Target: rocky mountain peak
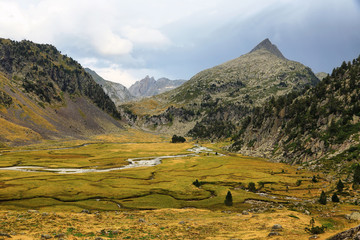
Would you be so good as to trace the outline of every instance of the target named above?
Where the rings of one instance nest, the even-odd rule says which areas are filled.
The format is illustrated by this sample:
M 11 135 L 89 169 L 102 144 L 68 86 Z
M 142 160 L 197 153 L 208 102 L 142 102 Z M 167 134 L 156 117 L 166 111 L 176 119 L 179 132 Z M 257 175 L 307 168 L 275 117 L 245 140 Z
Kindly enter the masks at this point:
M 254 48 L 249 52 L 251 53 L 261 49 L 266 49 L 266 50 L 280 58 L 286 59 L 277 47 L 276 45 L 272 44 L 270 40 L 267 38 L 261 42 Z
M 156 82 L 155 78 L 153 77 L 148 76 L 150 75 L 145 75 L 147 76 L 143 79 L 139 81 L 148 82 L 153 82 L 151 83 Z
M 156 95 L 175 88 L 181 85 L 186 81 L 184 80 L 172 80 L 165 78 L 161 78 L 157 80 L 153 77 L 146 76 L 145 78 L 133 84 L 129 89 L 129 91 L 133 96 L 138 97 L 146 97 Z

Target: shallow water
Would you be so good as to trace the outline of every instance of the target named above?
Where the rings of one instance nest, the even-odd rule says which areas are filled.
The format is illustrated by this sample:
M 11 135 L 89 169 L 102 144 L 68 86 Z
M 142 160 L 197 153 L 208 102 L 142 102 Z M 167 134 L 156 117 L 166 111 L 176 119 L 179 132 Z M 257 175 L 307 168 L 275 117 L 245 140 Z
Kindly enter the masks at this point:
M 161 159 L 178 158 L 192 156 L 197 156 L 195 155 L 203 152 L 215 154 L 213 150 L 196 144 L 193 148 L 186 150 L 193 153 L 179 155 L 167 156 L 150 157 L 142 158 L 132 158 L 125 160 L 129 162 L 129 165 L 124 166 L 115 168 L 101 169 L 72 168 L 49 168 L 37 166 L 20 166 L 4 167 L 0 168 L 0 170 L 7 170 L 29 172 L 52 172 L 60 174 L 69 174 L 90 173 L 107 172 L 131 168 L 142 167 L 150 167 L 155 166 L 161 164 Z

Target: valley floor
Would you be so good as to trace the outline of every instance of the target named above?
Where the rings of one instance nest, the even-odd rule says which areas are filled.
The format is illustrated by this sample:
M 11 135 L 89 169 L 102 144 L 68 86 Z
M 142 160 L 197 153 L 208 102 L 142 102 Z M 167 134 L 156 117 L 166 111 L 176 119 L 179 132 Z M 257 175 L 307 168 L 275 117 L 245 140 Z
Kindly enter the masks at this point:
M 357 225 L 360 218 L 345 216 L 360 211 L 359 206 L 354 204 L 360 194 L 352 189 L 350 184 L 345 183 L 344 193 L 339 194 L 341 203 L 333 203 L 329 200 L 327 205 L 321 205 L 317 202 L 322 189 L 329 194 L 334 192 L 336 180 L 319 172 L 312 172 L 285 164 L 269 162 L 265 159 L 248 157 L 224 151 L 222 147 L 227 143 L 193 143 L 171 144 L 169 136 L 154 135 L 133 130 L 129 130 L 120 135 L 98 136 L 88 141 L 50 141 L 35 145 L 4 149 L 0 150 L 0 239 L 48 239 L 52 238 L 73 239 L 230 239 L 307 239 L 312 235 L 306 232 L 305 228 L 310 226 L 310 220 L 314 218 L 316 226 L 326 226 L 326 231 L 317 239 L 324 239 L 338 232 Z M 140 157 L 144 160 L 164 156 L 178 156 L 167 158 L 162 158 L 160 164 L 149 167 L 143 167 L 120 169 L 130 163 L 126 160 Z M 2 167 L 40 167 L 41 171 L 12 171 Z M 223 203 L 228 190 L 232 192 L 233 206 L 227 206 Z M 82 169 L 95 171 L 54 172 L 53 169 Z M 196 145 L 206 146 L 199 152 L 190 151 Z M 249 183 L 255 183 L 256 191 L 252 192 L 248 190 Z M 275 224 L 280 224 L 282 229 L 272 229 Z M 192 184 L 198 178 L 199 186 Z M 314 175 L 318 181 L 313 181 Z

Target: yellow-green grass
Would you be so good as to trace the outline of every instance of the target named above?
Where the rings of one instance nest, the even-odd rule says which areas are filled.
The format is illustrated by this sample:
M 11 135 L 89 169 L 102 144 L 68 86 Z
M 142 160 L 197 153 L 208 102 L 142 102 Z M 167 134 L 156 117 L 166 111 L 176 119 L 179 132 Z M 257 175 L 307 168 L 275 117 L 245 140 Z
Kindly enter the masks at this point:
M 0 171 L 0 197 L 2 208 L 45 208 L 62 206 L 106 210 L 117 210 L 121 208 L 140 209 L 177 208 L 190 207 L 214 209 L 224 209 L 224 199 L 227 191 L 231 190 L 234 201 L 233 208 L 242 209 L 248 205 L 242 203 L 247 199 L 256 199 L 269 201 L 269 199 L 243 189 L 250 182 L 254 182 L 258 188 L 260 182 L 265 182 L 263 190 L 276 194 L 278 198 L 273 202 L 284 201 L 282 197 L 290 195 L 302 198 L 309 198 L 302 192 L 310 190 L 303 185 L 298 187 L 294 184 L 299 179 L 310 182 L 313 173 L 303 172 L 297 172 L 295 167 L 279 163 L 273 163 L 261 158 L 246 157 L 234 154 L 223 156 L 202 153 L 197 156 L 191 156 L 168 159 L 163 159 L 161 164 L 154 167 L 145 167 L 98 173 L 72 174 L 62 174 L 47 172 L 36 173 L 32 172 Z M 28 151 L 3 152 L 0 158 L 0 166 L 38 166 L 54 168 L 90 168 L 103 169 L 123 166 L 127 164 L 125 160 L 129 158 L 174 155 L 189 153 L 187 149 L 192 147 L 193 143 L 173 144 L 166 142 L 130 143 L 118 143 L 114 142 L 93 142 L 89 145 L 68 149 Z M 191 184 L 197 179 L 204 184 L 199 188 Z M 290 186 L 287 192 L 285 190 L 286 186 Z M 314 191 L 318 191 L 318 187 L 314 187 Z M 220 152 L 220 148 L 213 147 Z
M 359 207 L 346 203 L 321 205 L 317 203 L 306 203 L 299 207 L 295 205 L 309 199 L 317 200 L 321 190 L 329 191 L 334 189 L 335 182 L 329 182 L 320 173 L 297 169 L 297 167 L 279 163 L 274 163 L 262 158 L 248 157 L 223 151 L 222 147 L 227 143 L 202 144 L 226 156 L 222 156 L 211 153 L 202 153 L 197 156 L 186 156 L 178 158 L 163 159 L 161 164 L 153 167 L 145 167 L 106 172 L 75 174 L 60 174 L 48 172 L 34 172 L 0 171 L 0 217 L 5 223 L 0 230 L 6 232 L 22 230 L 30 238 L 12 236 L 16 239 L 37 239 L 42 233 L 56 234 L 67 228 L 75 230 L 66 233 L 68 240 L 77 237 L 89 238 L 102 235 L 100 231 L 105 228 L 118 230 L 121 238 L 130 237 L 136 239 L 226 239 L 230 238 L 253 239 L 265 239 L 273 224 L 281 224 L 284 228 L 280 236 L 272 239 L 307 239 L 310 235 L 303 230 L 309 226 L 310 218 L 315 217 L 317 226 L 323 224 L 329 227 L 322 239 L 356 224 L 345 220 L 344 215 Z M 125 165 L 127 158 L 187 154 L 193 143 L 171 144 L 167 136 L 146 134 L 140 139 L 141 131 L 128 130 L 122 135 L 95 136 L 91 141 L 48 141 L 32 146 L 12 148 L 1 151 L 0 166 L 40 166 L 54 168 L 87 168 L 106 169 Z M 267 207 L 264 213 L 241 215 L 242 210 L 256 208 L 256 204 L 248 200 L 255 200 L 260 204 L 258 208 Z M 276 199 L 250 192 L 245 189 L 250 182 L 254 182 L 259 190 L 275 197 Z M 57 212 L 49 223 L 48 215 L 23 212 L 28 209 L 37 209 L 41 211 Z M 233 197 L 233 206 L 225 206 L 224 201 L 229 189 Z M 104 212 L 99 215 L 75 214 L 83 209 Z M 192 184 L 197 178 L 202 185 L 198 188 Z M 304 215 L 304 209 L 310 210 L 312 215 Z M 315 174 L 319 181 L 315 183 L 311 180 Z M 145 219 L 145 223 L 139 222 L 139 218 Z M 159 225 L 151 225 L 147 223 L 156 223 Z M 301 185 L 296 183 L 301 179 Z M 19 222 L 17 219 L 26 219 Z M 282 205 L 286 207 L 278 209 Z
M 158 210 L 103 212 L 93 214 L 73 213 L 69 211 L 52 213 L 15 211 L 0 211 L 1 231 L 5 233 L 11 233 L 16 232 L 11 239 L 40 239 L 42 235 L 54 236 L 61 233 L 65 239 L 94 239 L 98 237 L 117 239 L 233 239 L 266 239 L 274 224 L 281 224 L 283 228 L 278 236 L 274 236 L 269 239 L 284 239 L 291 240 L 308 239 L 311 235 L 305 232 L 305 227 L 309 227 L 311 216 L 285 209 L 258 214 L 241 215 L 235 212 L 227 212 L 192 209 L 160 209 Z M 324 234 L 318 235 L 318 239 L 325 239 L 344 228 L 354 227 L 356 223 L 348 223 L 344 218 L 340 219 L 336 218 L 335 221 L 316 220 L 314 225 L 334 223 L 335 227 L 328 229 Z

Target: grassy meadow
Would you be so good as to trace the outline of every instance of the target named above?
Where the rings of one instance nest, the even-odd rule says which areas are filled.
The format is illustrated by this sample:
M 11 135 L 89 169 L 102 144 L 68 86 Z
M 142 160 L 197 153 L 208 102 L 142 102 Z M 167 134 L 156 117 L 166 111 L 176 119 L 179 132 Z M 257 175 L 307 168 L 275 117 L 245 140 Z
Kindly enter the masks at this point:
M 53 221 L 59 224 L 66 224 L 74 230 L 65 232 L 67 237 L 76 237 L 76 233 L 81 237 L 101 236 L 110 237 L 110 235 L 100 234 L 106 223 L 125 237 L 133 239 L 196 239 L 200 238 L 217 239 L 231 238 L 233 233 L 241 239 L 261 239 L 271 231 L 271 224 L 279 223 L 285 226 L 281 235 L 289 239 L 307 239 L 310 235 L 304 230 L 313 216 L 317 224 L 329 226 L 325 236 L 357 223 L 345 220 L 344 215 L 357 208 L 355 205 L 330 203 L 322 205 L 316 202 L 322 190 L 329 192 L 333 190 L 335 182 L 331 182 L 319 173 L 300 170 L 295 166 L 270 162 L 265 159 L 243 156 L 222 151 L 223 143 L 216 144 L 204 143 L 202 145 L 215 150 L 191 156 L 163 159 L 161 164 L 151 167 L 131 168 L 107 172 L 99 172 L 75 174 L 62 174 L 50 172 L 27 172 L 0 170 L 0 215 L 7 224 L 0 225 L 0 232 L 18 231 L 17 215 L 22 214 L 29 224 L 24 231 L 33 231 L 32 237 L 40 236 L 40 231 L 50 233 L 55 236 L 59 229 L 51 227 L 51 223 L 29 223 L 35 221 L 40 222 L 46 218 L 38 212 L 26 212 L 31 209 L 47 213 L 51 212 L 68 216 L 73 219 L 70 225 L 54 214 Z M 104 169 L 125 166 L 128 158 L 188 154 L 187 149 L 194 147 L 194 143 L 173 144 L 169 142 L 170 137 L 143 133 L 133 130 L 129 130 L 122 135 L 99 136 L 89 141 L 50 141 L 31 146 L 1 149 L 0 167 L 21 166 L 38 166 L 50 168 L 71 168 Z M 224 205 L 225 196 L 230 189 L 234 205 L 228 206 Z M 158 224 L 149 226 L 147 219 L 136 225 L 139 218 L 149 219 Z M 255 183 L 256 193 L 247 190 L 249 182 Z M 179 230 L 179 236 L 168 237 L 175 228 Z M 79 213 L 84 209 L 96 214 L 86 215 Z M 196 187 L 193 183 L 197 178 L 202 186 Z M 138 225 L 132 232 L 122 230 Z M 95 224 L 98 214 L 103 219 Z M 249 211 L 249 215 L 242 215 L 244 210 Z M 319 181 L 312 182 L 314 174 Z M 85 218 L 90 218 L 82 223 L 87 226 L 80 226 Z M 290 231 L 291 225 L 296 230 Z M 135 216 L 128 219 L 129 214 Z M 146 227 L 149 234 L 144 233 Z M 92 223 L 91 228 L 86 222 Z M 280 235 L 274 238 L 282 239 Z M 311 215 L 305 214 L 307 210 Z

